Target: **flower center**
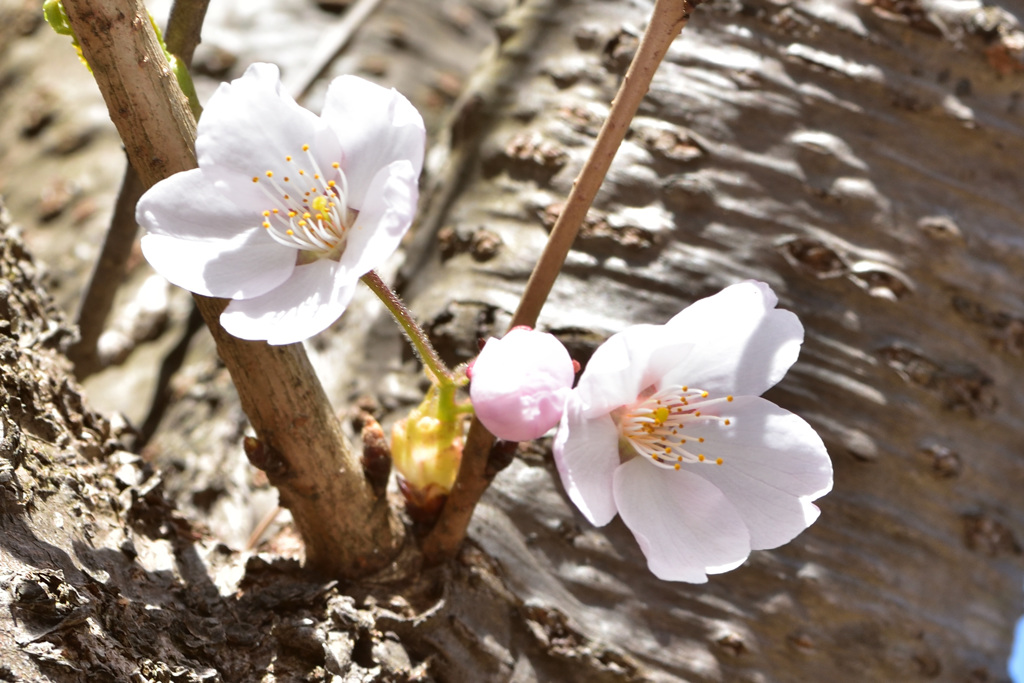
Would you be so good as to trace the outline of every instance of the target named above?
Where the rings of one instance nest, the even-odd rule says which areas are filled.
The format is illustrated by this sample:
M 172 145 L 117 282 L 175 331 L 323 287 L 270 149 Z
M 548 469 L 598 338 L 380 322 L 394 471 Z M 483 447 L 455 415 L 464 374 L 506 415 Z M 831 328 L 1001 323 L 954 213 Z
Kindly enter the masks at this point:
M 262 212 L 262 225 L 270 237 L 280 244 L 306 253 L 306 260 L 339 256 L 344 249 L 347 233 L 358 213 L 347 206 L 347 179 L 338 162 L 333 163 L 327 176 L 320 168 L 307 143 L 301 147 L 304 164 L 289 155 L 284 158 L 285 167 L 278 175 L 272 170 L 266 170 L 263 176 L 255 176 L 251 179 L 270 199 L 270 207 Z
M 721 466 L 723 458 L 707 458 L 701 450 L 705 440 L 700 427 L 713 422 L 727 426 L 732 425 L 732 419 L 718 414 L 724 405 L 733 401 L 733 395 L 712 399 L 709 392 L 684 386 L 674 386 L 646 397 L 626 410 L 619 420 L 620 433 L 636 452 L 654 465 L 667 469 L 680 470 L 682 463 L 713 463 Z

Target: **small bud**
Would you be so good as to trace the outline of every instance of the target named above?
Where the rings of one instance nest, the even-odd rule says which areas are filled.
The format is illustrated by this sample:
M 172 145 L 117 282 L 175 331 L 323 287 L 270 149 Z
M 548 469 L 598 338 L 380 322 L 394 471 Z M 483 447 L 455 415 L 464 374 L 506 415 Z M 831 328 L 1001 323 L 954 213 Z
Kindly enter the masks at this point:
M 501 340 L 490 338 L 472 367 L 470 393 L 475 413 L 485 427 L 497 437 L 510 441 L 525 441 L 540 437 L 559 422 L 575 375 L 573 362 L 564 346 L 553 335 L 519 327 L 511 329 Z
M 253 466 L 265 472 L 272 481 L 285 475 L 288 471 L 288 464 L 280 453 L 266 442 L 252 436 L 244 436 L 243 441 L 243 449 L 248 459 Z
M 392 456 L 394 468 L 399 475 L 400 488 L 405 496 L 410 517 L 419 522 L 428 522 L 436 515 L 454 484 L 460 465 L 463 447 L 461 428 L 446 430 L 443 422 L 437 416 L 438 404 L 429 394 L 427 399 L 419 406 L 411 411 L 408 417 L 396 423 L 392 430 Z
M 392 461 L 390 449 L 381 426 L 370 414 L 364 412 L 361 416 L 362 423 L 361 438 L 363 445 L 363 452 L 361 460 L 365 475 L 375 494 L 379 498 L 384 495 L 390 473 Z

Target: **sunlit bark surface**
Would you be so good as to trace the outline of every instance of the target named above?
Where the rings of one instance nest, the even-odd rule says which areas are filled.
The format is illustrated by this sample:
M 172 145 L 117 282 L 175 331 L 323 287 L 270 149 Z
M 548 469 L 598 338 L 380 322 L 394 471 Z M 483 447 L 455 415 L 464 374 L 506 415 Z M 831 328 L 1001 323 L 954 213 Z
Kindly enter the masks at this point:
M 768 281 L 808 328 L 802 359 L 769 398 L 807 418 L 822 434 L 836 465 L 836 490 L 820 501 L 821 520 L 795 541 L 703 586 L 663 583 L 651 577 L 632 536 L 619 521 L 593 530 L 565 499 L 545 447 L 529 448 L 497 480 L 471 527 L 472 542 L 454 565 L 390 583 L 335 585 L 302 574 L 288 529 L 273 531 L 257 556 L 242 552 L 246 536 L 274 498 L 240 454 L 244 419 L 205 335 L 179 347 L 185 360 L 157 405 L 161 419 L 144 452 L 154 469 L 130 455 L 131 437 L 81 405 L 61 359 L 63 327 L 17 248 L 5 241 L 3 273 L 17 272 L 8 301 L 37 301 L 0 310 L 3 357 L 4 462 L 17 465 L 0 518 L 0 662 L 25 680 L 319 680 L 570 681 L 1001 681 L 1021 598 L 1024 310 L 1024 173 L 1023 3 L 919 2 L 715 1 L 700 7 L 660 72 L 540 322 L 584 361 L 603 338 L 633 322 L 662 322 L 693 300 L 746 277 Z M 587 152 L 646 18 L 647 3 L 597 2 L 452 3 L 435 12 L 397 0 L 384 5 L 334 67 L 397 86 L 425 110 L 432 134 L 421 219 L 396 279 L 450 360 L 468 360 L 480 336 L 503 330 L 552 220 Z M 116 142 L 101 127 L 84 150 L 60 155 L 48 135 L 75 120 L 55 93 L 55 122 L 29 137 L 20 131 L 34 73 L 23 52 L 31 42 L 67 47 L 48 35 L 1 42 L 0 183 L 62 302 L 88 256 L 73 253 L 75 203 L 43 224 L 32 173 L 60 174 L 92 153 L 119 164 Z M 363 296 L 335 329 L 309 346 L 338 409 L 360 395 L 373 398 L 385 423 L 417 400 L 417 371 L 380 306 Z M 125 363 L 89 381 L 89 401 L 145 419 L 159 365 L 182 335 L 187 311 L 171 293 L 154 343 L 137 339 Z M 294 2 L 294 17 L 275 26 L 297 37 L 283 45 L 257 20 L 239 60 L 295 61 L 312 9 Z M 238 16 L 206 34 L 218 46 L 243 33 Z M 85 182 L 79 203 L 111 191 Z M 18 423 L 25 450 L 7 440 Z

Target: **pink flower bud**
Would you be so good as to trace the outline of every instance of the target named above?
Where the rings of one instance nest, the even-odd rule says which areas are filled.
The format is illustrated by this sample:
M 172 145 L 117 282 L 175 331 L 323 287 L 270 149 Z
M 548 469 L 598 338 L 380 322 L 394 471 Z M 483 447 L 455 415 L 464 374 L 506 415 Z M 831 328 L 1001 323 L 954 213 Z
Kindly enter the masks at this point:
M 560 421 L 575 373 L 573 363 L 566 349 L 553 335 L 522 328 L 510 330 L 502 339 L 490 338 L 473 365 L 470 395 L 476 415 L 488 430 L 498 437 L 509 441 L 525 441 L 540 437 Z

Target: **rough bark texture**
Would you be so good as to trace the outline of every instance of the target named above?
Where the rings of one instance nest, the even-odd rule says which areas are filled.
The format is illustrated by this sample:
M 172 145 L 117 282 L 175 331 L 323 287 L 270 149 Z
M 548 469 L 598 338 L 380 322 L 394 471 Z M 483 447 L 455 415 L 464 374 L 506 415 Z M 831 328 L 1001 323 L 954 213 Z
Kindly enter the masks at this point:
M 14 680 L 821 681 L 1003 681 L 1013 624 L 1021 609 L 1021 579 L 1024 307 L 1021 302 L 1024 129 L 1023 3 L 1007 0 L 1000 7 L 940 2 L 714 1 L 699 8 L 660 72 L 541 321 L 584 361 L 604 337 L 632 322 L 662 322 L 692 300 L 748 276 L 769 282 L 808 328 L 802 360 L 769 398 L 809 419 L 823 434 L 836 466 L 836 490 L 820 502 L 822 518 L 797 541 L 699 587 L 653 580 L 628 530 L 618 522 L 592 530 L 564 498 L 545 448 L 521 448 L 517 461 L 498 477 L 471 527 L 472 541 L 456 562 L 414 580 L 358 586 L 314 583 L 298 569 L 288 532 L 277 533 L 254 554 L 238 551 L 267 495 L 241 460 L 242 415 L 208 337 L 196 336 L 165 396 L 163 419 L 145 451 L 159 470 L 122 451 L 131 441 L 83 405 L 59 353 L 66 332 L 8 232 L 2 268 L 14 275 L 2 314 L 4 426 L 0 659 Z M 479 336 L 501 330 L 621 76 L 648 8 L 645 3 L 526 0 L 497 17 L 497 3 L 453 4 L 436 17 L 419 2 L 392 0 L 369 22 L 336 70 L 368 72 L 412 95 L 433 130 L 425 206 L 402 272 L 405 296 L 452 360 L 469 358 Z M 335 330 L 312 343 L 311 354 L 333 399 L 371 395 L 385 420 L 416 400 L 416 372 L 380 307 L 362 297 Z M 109 406 L 113 377 L 131 377 L 174 345 L 181 328 L 172 325 L 161 341 L 138 345 L 125 366 L 88 385 Z M 487 49 L 479 27 L 493 21 L 501 44 Z M 210 526 L 188 525 L 165 500 L 161 485 L 189 517 Z M 266 45 L 242 58 L 279 59 Z M 164 307 L 169 323 L 183 318 L 172 303 Z M 17 195 L 13 172 L 0 190 Z

